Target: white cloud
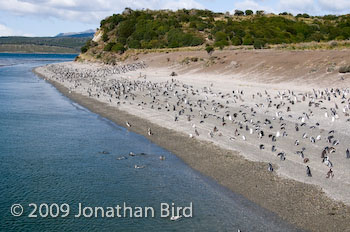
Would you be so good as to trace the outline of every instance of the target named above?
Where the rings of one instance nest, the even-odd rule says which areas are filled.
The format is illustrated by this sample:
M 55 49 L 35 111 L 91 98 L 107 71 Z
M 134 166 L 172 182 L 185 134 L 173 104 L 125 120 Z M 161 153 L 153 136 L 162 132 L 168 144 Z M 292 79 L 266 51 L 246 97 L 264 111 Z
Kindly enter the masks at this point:
M 249 9 L 254 11 L 259 10 L 263 10 L 267 12 L 274 12 L 274 10 L 273 8 L 261 5 L 256 1 L 252 0 L 244 0 L 242 1 L 237 2 L 234 4 L 235 9 L 233 10 L 232 9 L 231 13 L 234 13 L 234 10 L 236 9 L 243 10 L 243 11 Z
M 190 9 L 194 9 L 192 8 L 199 9 L 203 9 L 204 7 L 200 4 L 197 2 L 193 0 L 182 0 L 178 1 L 170 1 L 166 2 L 162 8 L 169 9 L 184 9 L 182 8 Z
M 319 11 L 317 3 L 313 0 L 292 0 L 294 1 L 286 0 L 280 0 L 279 2 L 278 9 L 281 11 L 286 11 L 294 14 L 301 13 L 310 13 L 315 14 Z
M 291 13 L 295 14 L 302 13 L 307 13 L 313 15 L 338 14 L 346 14 L 350 13 L 350 0 L 237 0 L 234 5 L 234 9 L 231 11 L 233 13 L 235 9 L 245 10 L 250 9 L 255 11 L 258 10 L 264 10 L 267 12 L 280 13 L 285 11 Z
M 0 24 L 0 36 L 9 36 L 14 35 L 14 31 L 13 33 L 12 29 L 9 28 L 2 24 Z
M 46 17 L 52 17 L 65 20 L 73 20 L 86 23 L 97 23 L 102 19 L 114 13 L 120 13 L 125 7 L 129 7 L 133 9 L 140 9 L 144 8 L 155 9 L 173 9 L 173 10 L 181 8 L 205 8 L 195 0 L 139 0 L 135 1 L 131 0 L 7 0 L 5 1 L 0 1 L 0 10 L 6 11 L 18 15 L 28 15 Z
M 277 0 L 273 1 L 259 0 L 240 0 L 235 3 L 234 8 L 231 12 L 233 13 L 235 9 L 245 10 L 250 9 L 254 11 L 259 10 L 264 10 L 264 11 L 277 14 L 286 11 L 293 14 L 302 13 L 307 13 L 316 14 L 320 12 L 317 2 L 314 0 Z M 327 0 L 319 0 L 322 1 L 329 1 Z M 344 0 L 339 0 L 342 1 Z
M 181 8 L 205 8 L 201 3 L 205 4 L 209 1 L 215 1 L 213 0 L 0 0 L 0 12 L 5 11 L 17 16 L 25 16 L 40 17 L 46 19 L 53 18 L 91 24 L 98 24 L 100 20 L 114 13 L 120 13 L 125 7 L 129 7 L 133 9 L 170 9 L 175 10 Z M 350 0 L 260 0 L 235 0 L 233 5 L 232 14 L 236 8 L 242 10 L 250 9 L 254 11 L 259 10 L 263 10 L 267 12 L 279 13 L 285 11 L 295 14 L 300 13 L 308 13 L 314 15 L 328 14 L 332 13 L 336 14 L 345 13 L 346 9 L 350 9 Z M 224 1 L 215 0 L 216 4 L 225 4 Z
M 321 9 L 327 11 L 334 13 L 346 13 L 346 14 L 350 13 L 350 1 L 348 0 L 331 0 L 333 1 L 325 0 L 318 0 L 319 4 Z
M 0 23 L 0 36 L 24 36 L 31 37 L 35 35 L 28 33 L 24 33 L 21 31 L 15 30 L 5 25 Z

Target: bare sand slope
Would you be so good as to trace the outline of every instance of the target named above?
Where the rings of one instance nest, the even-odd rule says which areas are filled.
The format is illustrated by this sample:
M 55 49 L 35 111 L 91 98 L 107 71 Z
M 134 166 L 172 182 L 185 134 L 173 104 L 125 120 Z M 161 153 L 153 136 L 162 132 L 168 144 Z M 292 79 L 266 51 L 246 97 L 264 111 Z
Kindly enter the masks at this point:
M 170 67 L 175 68 L 182 73 L 200 73 L 223 74 L 243 81 L 272 84 L 293 82 L 300 86 L 323 87 L 337 87 L 350 83 L 350 74 L 339 74 L 339 68 L 346 65 L 350 65 L 350 50 L 336 50 L 296 51 L 262 50 L 224 50 L 222 51 L 216 51 L 210 56 L 204 51 L 161 53 L 135 54 L 130 57 L 128 61 L 131 62 L 136 57 L 143 60 L 147 60 L 150 67 Z
M 349 63 L 348 51 L 303 51 L 299 52 L 279 51 L 217 51 L 210 57 L 204 52 L 148 53 L 130 57 L 125 63 L 144 61 L 148 67 L 129 71 L 112 74 L 105 71 L 113 68 L 99 64 L 85 63 L 66 63 L 37 68 L 36 72 L 42 75 L 57 86 L 66 87 L 68 96 L 75 94 L 96 101 L 85 106 L 93 110 L 100 101 L 112 112 L 105 115 L 123 125 L 127 119 L 131 125 L 143 123 L 132 129 L 147 136 L 147 128 L 151 128 L 153 134 L 150 138 L 178 155 L 193 167 L 216 180 L 220 183 L 273 211 L 290 222 L 307 229 L 315 231 L 345 231 L 350 229 L 349 214 L 349 207 L 337 202 L 331 202 L 329 198 L 350 205 L 350 159 L 346 157 L 346 151 L 349 147 L 350 136 L 349 103 L 350 95 L 348 74 L 338 74 L 338 68 Z M 334 148 L 334 152 L 327 152 L 328 161 L 320 158 L 325 147 Z M 267 169 L 267 163 L 271 163 L 278 175 L 274 177 Z M 171 134 L 178 134 L 184 138 L 179 148 L 179 138 L 172 140 Z M 331 168 L 335 177 L 325 178 Z M 310 167 L 312 178 L 306 174 L 306 166 Z M 169 133 L 161 132 L 160 128 L 170 129 Z M 113 108 L 118 115 L 114 119 Z M 195 154 L 192 148 L 196 148 L 199 154 Z M 170 76 L 173 71 L 179 75 Z M 101 106 L 96 112 L 101 113 Z M 85 100 L 80 100 L 84 106 Z

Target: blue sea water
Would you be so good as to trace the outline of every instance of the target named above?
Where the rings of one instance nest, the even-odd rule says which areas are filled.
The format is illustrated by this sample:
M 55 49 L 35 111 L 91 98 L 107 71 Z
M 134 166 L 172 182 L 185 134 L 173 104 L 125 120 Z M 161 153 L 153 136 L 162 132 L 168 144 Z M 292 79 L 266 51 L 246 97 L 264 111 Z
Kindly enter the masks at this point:
M 273 214 L 240 196 L 220 186 L 208 178 L 193 170 L 174 155 L 149 141 L 143 136 L 133 133 L 122 127 L 85 109 L 64 96 L 52 86 L 32 73 L 32 68 L 50 63 L 74 60 L 75 55 L 0 54 L 0 231 L 238 231 L 296 231 L 296 229 L 284 222 Z M 78 204 L 94 207 L 123 206 L 124 201 L 128 206 L 153 207 L 155 211 L 155 218 L 131 218 L 81 217 L 77 218 L 73 215 L 78 214 Z M 160 203 L 173 203 L 177 206 L 189 206 L 192 201 L 193 217 L 173 221 L 161 217 Z M 55 204 L 63 208 L 58 217 L 41 217 L 37 208 L 36 212 L 37 218 L 27 217 L 34 208 L 31 203 L 42 205 L 41 211 L 44 216 L 46 211 L 45 204 L 52 208 L 52 213 L 56 213 Z M 11 207 L 15 204 L 22 204 L 23 215 L 16 217 L 11 214 Z M 64 203 L 69 204 L 70 212 L 67 217 L 61 217 L 66 210 Z M 145 153 L 145 155 L 128 156 L 130 150 L 136 154 Z M 160 155 L 166 156 L 165 162 L 158 159 Z M 145 166 L 140 169 L 134 169 L 135 165 Z M 127 156 L 125 160 L 117 160 L 122 156 Z M 110 154 L 102 154 L 105 150 Z

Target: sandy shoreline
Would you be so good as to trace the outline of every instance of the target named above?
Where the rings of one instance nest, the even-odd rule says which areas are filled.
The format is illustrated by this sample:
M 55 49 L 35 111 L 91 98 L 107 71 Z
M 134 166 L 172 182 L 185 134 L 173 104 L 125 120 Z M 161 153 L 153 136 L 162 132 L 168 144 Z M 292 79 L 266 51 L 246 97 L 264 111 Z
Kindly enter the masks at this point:
M 211 142 L 194 139 L 189 139 L 185 133 L 181 133 L 172 129 L 162 127 L 144 118 L 136 116 L 125 111 L 126 108 L 120 107 L 115 107 L 97 100 L 70 90 L 62 84 L 43 76 L 43 73 L 36 72 L 38 75 L 47 80 L 57 88 L 62 93 L 76 102 L 94 112 L 115 122 L 120 125 L 125 126 L 125 122 L 128 121 L 133 125 L 129 129 L 137 133 L 144 135 L 156 144 L 165 148 L 178 156 L 193 168 L 212 178 L 222 185 L 237 193 L 241 194 L 250 200 L 274 212 L 282 218 L 291 223 L 303 229 L 314 231 L 349 231 L 350 207 L 330 199 L 319 187 L 283 178 L 275 174 L 266 171 L 267 164 L 262 162 L 253 162 L 243 158 L 237 152 L 220 147 Z M 147 130 L 151 126 L 154 136 L 147 136 Z

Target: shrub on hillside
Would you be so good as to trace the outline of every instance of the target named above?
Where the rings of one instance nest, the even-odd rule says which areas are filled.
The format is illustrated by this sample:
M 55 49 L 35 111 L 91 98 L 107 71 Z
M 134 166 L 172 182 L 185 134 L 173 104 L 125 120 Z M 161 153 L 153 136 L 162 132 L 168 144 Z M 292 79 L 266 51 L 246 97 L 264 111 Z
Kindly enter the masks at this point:
M 81 53 L 86 53 L 90 47 L 98 45 L 97 44 L 97 43 L 93 41 L 91 39 L 87 41 L 83 47 L 81 47 Z
M 102 39 L 104 42 L 107 42 L 109 38 L 108 37 L 107 33 L 105 32 L 103 32 Z
M 221 50 L 226 46 L 228 45 L 228 42 L 226 41 L 218 41 L 214 43 L 214 44 L 215 47 L 219 47 Z
M 131 48 L 137 49 L 141 48 L 141 45 L 139 41 L 134 39 L 131 39 L 131 40 L 127 42 L 128 47 Z
M 168 47 L 172 48 L 188 46 L 197 46 L 202 44 L 203 43 L 203 39 L 199 37 L 189 33 L 185 33 L 179 29 L 173 29 L 168 32 L 167 41 L 168 39 Z
M 116 44 L 113 42 L 108 43 L 104 48 L 104 51 L 111 51 L 112 47 Z
M 134 32 L 135 28 L 135 21 L 133 20 L 126 20 L 128 21 L 123 21 L 118 25 L 117 32 L 117 36 L 120 37 L 127 38 Z
M 227 34 L 221 31 L 219 31 L 215 33 L 215 41 L 214 45 L 217 47 L 220 47 L 220 49 L 224 49 L 222 48 L 226 46 L 229 45 L 228 40 L 227 41 L 228 37 Z
M 208 54 L 211 55 L 214 51 L 214 47 L 212 46 L 208 46 L 210 45 L 206 46 L 206 48 L 205 48 Z
M 227 34 L 221 31 L 219 31 L 215 33 L 215 40 L 218 41 L 227 41 Z
M 88 47 L 87 46 L 83 46 L 81 49 L 81 53 L 86 53 L 88 51 Z
M 231 41 L 232 45 L 237 46 L 242 45 L 242 38 L 238 36 L 236 36 L 232 38 Z
M 253 45 L 254 40 L 251 35 L 247 34 L 243 39 L 243 43 L 241 44 L 246 45 Z
M 255 49 L 260 49 L 264 48 L 266 43 L 261 39 L 256 39 L 255 38 L 254 43 L 253 45 Z
M 125 49 L 124 45 L 123 44 L 118 42 L 119 43 L 114 44 L 111 49 L 112 52 L 116 52 L 120 54 L 124 53 Z

